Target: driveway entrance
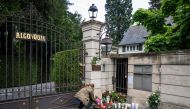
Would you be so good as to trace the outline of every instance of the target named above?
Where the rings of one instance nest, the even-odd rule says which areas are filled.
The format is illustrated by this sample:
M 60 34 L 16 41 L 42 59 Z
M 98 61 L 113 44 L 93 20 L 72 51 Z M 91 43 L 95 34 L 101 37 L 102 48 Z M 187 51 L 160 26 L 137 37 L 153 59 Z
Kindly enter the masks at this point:
M 83 65 L 84 61 L 84 48 L 83 44 L 77 44 L 69 39 L 65 34 L 65 32 L 63 29 L 56 26 L 51 23 L 44 21 L 38 12 L 32 2 L 23 12 L 15 13 L 11 15 L 0 15 L 1 20 L 2 19 L 0 27 L 0 93 L 0 109 L 53 109 L 64 108 L 70 107 L 74 105 L 73 98 L 74 93 L 80 88 L 81 84 L 81 80 L 84 74 L 84 68 L 80 65 Z

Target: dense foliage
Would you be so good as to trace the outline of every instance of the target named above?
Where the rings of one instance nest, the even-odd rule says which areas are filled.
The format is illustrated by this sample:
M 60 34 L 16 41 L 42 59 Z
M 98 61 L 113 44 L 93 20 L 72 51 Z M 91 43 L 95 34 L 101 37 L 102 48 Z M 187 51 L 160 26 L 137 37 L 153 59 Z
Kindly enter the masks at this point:
M 147 28 L 147 30 L 151 31 L 151 34 L 154 35 L 160 33 L 164 33 L 165 31 L 164 27 L 163 27 L 165 20 L 164 22 L 164 17 L 160 10 L 151 11 L 151 10 L 144 9 L 140 9 L 138 10 L 137 10 L 133 16 L 133 20 L 136 21 L 137 21 L 138 24 L 143 25 Z
M 160 102 L 160 91 L 156 90 L 158 91 L 153 92 L 148 98 L 148 102 L 147 102 L 150 109 L 158 109 L 158 106 Z
M 51 66 L 52 68 L 51 80 L 55 82 L 58 87 L 61 88 L 62 91 L 67 90 L 71 90 L 75 89 L 80 86 L 81 81 L 80 78 L 80 74 L 79 57 L 79 52 L 81 52 L 77 49 L 72 49 L 74 50 L 69 50 L 58 52 L 54 55 L 53 60 L 53 65 Z
M 170 41 L 169 37 L 164 36 L 166 35 L 156 34 L 158 35 L 153 36 L 145 42 L 145 47 L 146 45 L 145 51 L 158 51 L 156 52 L 165 51 L 167 50 L 170 43 L 169 41 Z
M 80 41 L 82 38 L 82 31 L 80 26 L 81 20 L 81 16 L 77 13 L 71 14 L 73 13 L 68 12 L 68 7 L 69 1 L 65 0 L 33 0 L 33 3 L 43 18 L 43 19 L 56 25 L 64 29 L 67 37 L 71 39 L 69 40 Z M 25 9 L 29 4 L 29 0 L 4 0 L 0 2 L 0 15 L 2 15 L 2 14 L 6 15 L 16 13 L 21 11 Z M 1 16 L 0 16 L 0 20 L 2 20 Z
M 182 0 L 162 0 L 161 3 L 161 8 L 159 9 L 153 9 L 149 10 L 145 9 L 140 9 L 135 12 L 133 16 L 133 20 L 139 24 L 140 24 L 146 27 L 151 33 L 148 38 L 148 39 L 145 44 L 145 48 L 147 52 L 154 51 L 163 51 L 168 50 L 185 49 L 189 49 L 190 47 L 190 31 L 189 33 L 190 27 L 190 1 Z M 170 19 L 172 25 L 170 26 L 166 25 L 165 22 L 165 18 L 170 17 L 168 16 L 173 16 L 170 18 L 174 18 L 172 23 L 172 19 Z
M 132 0 L 106 0 L 106 4 L 105 6 L 106 12 L 107 12 L 105 16 L 107 24 L 108 31 L 107 31 L 109 35 L 113 40 L 113 44 L 116 45 L 117 45 L 119 41 L 120 42 L 122 38 L 125 31 L 127 30 L 131 23 L 132 11 Z

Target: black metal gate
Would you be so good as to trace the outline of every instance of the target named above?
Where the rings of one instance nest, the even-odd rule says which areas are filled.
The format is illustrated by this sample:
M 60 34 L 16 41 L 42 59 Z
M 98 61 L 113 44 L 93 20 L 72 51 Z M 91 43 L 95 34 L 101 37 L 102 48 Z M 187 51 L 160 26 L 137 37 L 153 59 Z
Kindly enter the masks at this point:
M 128 59 L 118 59 L 117 61 L 117 65 L 116 69 L 117 67 L 116 72 L 116 91 L 118 92 L 127 93 L 128 83 Z
M 80 88 L 81 82 L 83 78 L 84 67 L 82 67 L 84 60 L 84 48 L 83 44 L 76 44 L 75 42 L 71 42 L 68 37 L 65 36 L 65 31 L 62 29 L 50 23 L 46 22 L 41 18 L 36 9 L 31 3 L 28 8 L 26 8 L 30 10 L 25 10 L 23 14 L 18 12 L 16 15 L 6 16 L 0 15 L 3 20 L 0 26 L 0 109 L 50 109 L 64 108 L 73 106 L 73 94 Z

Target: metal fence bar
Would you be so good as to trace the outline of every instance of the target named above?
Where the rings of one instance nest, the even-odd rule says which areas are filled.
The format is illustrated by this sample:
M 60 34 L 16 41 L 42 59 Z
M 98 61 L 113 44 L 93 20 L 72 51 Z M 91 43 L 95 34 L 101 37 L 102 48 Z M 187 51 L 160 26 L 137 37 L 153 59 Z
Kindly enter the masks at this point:
M 14 99 L 14 88 L 13 90 L 14 86 L 15 78 L 14 80 L 15 76 L 14 63 L 14 43 L 12 38 L 11 43 L 11 52 L 12 60 L 11 58 L 12 63 L 12 67 L 11 65 L 12 69 L 11 67 L 12 73 L 11 71 L 12 75 L 11 73 L 12 79 L 12 87 L 11 85 L 12 89 L 12 99 Z M 11 25 L 11 32 L 12 30 L 11 34 L 13 35 L 13 31 L 14 33 L 13 28 L 13 22 Z M 11 18 L 11 22 L 13 19 L 14 18 Z
M 82 64 L 82 58 L 81 61 L 80 61 L 80 57 L 82 57 L 83 54 L 81 53 L 81 51 L 83 52 L 83 46 L 81 47 L 81 50 L 80 49 L 78 50 L 77 55 L 80 55 L 77 57 L 77 60 L 80 63 L 76 66 L 78 68 L 79 71 L 79 74 L 75 76 L 76 82 L 75 82 L 75 90 L 77 90 L 78 87 L 78 83 L 80 83 L 80 79 L 81 77 L 80 77 L 81 76 L 80 74 L 82 69 L 80 68 L 80 64 Z M 78 79 L 77 76 L 79 76 Z M 81 67 L 83 67 L 83 65 Z M 77 70 L 77 69 L 74 69 Z M 81 62 L 81 63 L 80 62 Z M 81 80 L 82 80 L 82 79 Z
M 8 73 L 7 75 L 8 71 L 8 59 L 7 61 L 8 56 L 7 58 L 8 52 L 7 54 L 8 50 L 8 43 L 7 45 L 8 41 L 8 36 L 7 23 L 7 16 L 6 18 L 5 31 L 5 35 L 6 39 L 5 37 L 6 42 L 5 40 L 6 44 L 6 49 L 5 47 L 6 53 L 6 66 L 5 64 L 6 68 L 6 84 L 5 97 L 6 95 L 5 99 L 7 100 L 7 95 L 8 81 Z
M 41 89 L 41 96 L 43 93 L 42 91 L 43 87 L 42 86 L 43 80 L 42 76 L 43 78 L 43 51 L 44 51 L 43 47 L 43 43 L 42 41 L 40 45 L 41 49 L 41 55 L 40 53 L 41 59 L 41 63 L 40 70 L 41 68 L 40 78 L 40 82 L 41 86 L 40 91 Z M 43 26 L 42 28 L 43 23 L 41 21 L 41 35 L 43 32 Z
M 55 45 L 54 49 L 54 53 L 55 55 L 57 51 L 56 50 L 56 43 L 57 45 L 56 40 L 57 35 L 58 34 L 54 33 L 54 47 Z M 56 81 L 57 83 L 57 77 L 56 79 L 57 75 L 55 71 L 55 89 L 56 91 L 58 87 L 57 86 Z M 56 70 L 56 63 L 54 61 L 54 67 Z M 56 27 L 53 28 L 56 30 Z
M 68 72 L 67 72 L 66 73 L 66 85 L 65 83 L 66 91 L 67 93 L 68 89 L 68 83 L 67 85 L 68 82 L 68 78 L 69 80 L 68 75 L 69 75 Z M 66 63 L 68 63 L 69 63 L 68 61 L 69 55 L 68 57 L 68 53 L 66 53 Z M 69 47 L 68 39 L 67 42 L 67 51 Z M 66 71 L 67 71 L 69 70 L 68 65 L 68 64 L 66 66 Z
M 38 95 L 38 86 L 37 88 L 38 80 L 38 42 L 34 42 L 36 43 L 36 61 L 35 59 L 36 63 L 36 83 L 35 81 L 36 85 L 35 87 L 36 87 L 35 93 L 36 91 L 36 95 Z M 38 33 L 38 28 L 40 27 L 36 26 L 35 32 Z M 36 25 L 38 25 L 38 21 L 36 21 Z
M 45 89 L 47 95 L 47 84 L 48 80 L 47 82 L 48 78 L 47 67 L 47 62 L 48 64 L 47 60 L 48 56 L 47 57 L 48 53 L 47 46 L 47 41 L 46 39 L 45 46 L 46 47 L 45 50 L 46 48 L 45 52 L 46 50 L 45 55 L 46 58 L 45 62 L 46 60 L 45 64 L 45 68 L 46 78 L 45 76 L 46 82 L 46 91 Z M 47 29 L 46 27 L 45 33 L 45 37 L 47 37 Z M 47 28 L 47 23 L 46 26 Z
M 76 72 L 76 67 L 77 67 L 75 63 L 74 66 L 73 71 L 74 69 L 73 76 L 73 83 L 72 81 L 73 85 L 73 89 L 71 90 L 75 90 L 76 84 L 76 76 L 78 72 L 77 70 Z M 78 56 L 79 58 L 79 53 L 77 52 L 75 52 L 73 53 L 74 57 L 74 62 L 76 62 L 77 58 Z M 78 46 L 76 44 L 73 45 Z M 76 56 L 77 56 L 77 57 L 76 58 Z
M 19 75 L 18 73 L 19 77 L 18 76 L 19 79 L 19 87 L 21 86 L 21 72 L 20 74 L 21 70 L 21 67 L 20 69 L 21 65 L 21 42 L 19 40 L 19 49 L 18 56 L 19 54 L 18 58 L 19 62 L 18 60 L 18 71 Z M 15 32 L 21 31 L 20 30 L 20 17 L 18 18 L 19 20 L 18 25 L 18 29 L 17 31 L 17 27 L 16 25 Z M 20 88 L 18 91 L 18 98 L 20 98 L 20 92 L 21 94 L 20 90 Z
M 27 43 L 25 39 L 24 44 L 24 58 L 23 56 L 24 60 L 24 65 L 25 65 L 24 69 L 24 73 L 25 77 L 26 77 L 27 77 L 26 70 L 26 65 L 27 67 L 26 63 L 27 55 L 26 57 L 27 53 Z M 26 97 L 26 92 L 27 94 L 26 88 L 24 85 L 24 97 Z M 28 84 L 28 80 L 29 79 L 25 78 L 24 81 L 26 85 Z M 27 26 L 28 25 L 24 24 L 24 31 L 26 31 Z M 27 22 L 27 20 L 24 20 L 24 22 Z
M 52 34 L 53 36 L 52 31 L 49 32 L 51 32 L 50 35 L 51 35 L 50 38 L 50 78 L 49 76 L 50 80 L 51 83 L 52 79 L 52 75 L 53 71 L 53 66 L 52 61 L 53 63 L 53 57 L 52 52 L 53 54 L 52 48 L 53 44 L 52 39 Z M 52 85 L 50 83 L 50 94 L 52 91 Z M 54 26 L 51 26 L 51 31 L 53 27 Z
M 29 81 L 30 84 L 29 91 L 30 92 L 29 97 L 29 102 L 30 100 L 29 105 L 29 109 L 32 109 L 32 92 L 33 94 L 32 87 L 32 41 L 30 38 L 30 74 L 29 79 L 30 83 Z M 32 24 L 31 26 L 32 22 L 32 19 L 31 21 L 32 17 L 32 5 L 30 2 L 30 24 L 29 29 L 30 27 L 30 33 L 32 33 Z
M 62 71 L 62 89 L 63 93 L 65 90 L 64 81 L 65 83 L 64 78 L 64 71 Z M 64 46 L 65 48 L 66 43 L 65 45 L 65 42 L 62 42 L 62 51 L 65 51 Z M 65 61 L 62 61 L 62 66 L 61 66 L 63 70 L 65 68 L 64 63 L 65 65 Z M 64 37 L 65 40 L 65 34 L 63 35 Z M 64 58 L 65 56 L 67 54 L 64 54 Z
M 124 81 L 125 76 L 124 75 L 125 71 L 124 67 L 124 63 L 122 61 L 121 66 L 121 76 L 122 74 L 121 78 L 122 76 L 121 82 L 122 86 L 121 84 L 121 90 L 119 91 L 124 92 L 124 86 L 125 82 L 124 84 L 125 79 Z
M 59 63 L 58 68 L 58 73 L 59 77 L 58 80 L 59 78 L 58 82 L 59 80 L 58 86 L 59 84 L 59 92 L 61 92 L 61 76 L 60 69 L 61 65 L 60 64 L 62 63 Z M 58 34 L 58 52 L 62 51 L 60 49 L 60 43 L 61 37 L 60 39 L 60 34 Z
M 70 81 L 68 82 L 68 86 L 71 86 L 71 87 L 69 87 L 69 91 L 73 89 L 71 88 L 73 87 L 72 84 L 72 75 L 73 71 L 72 73 L 72 67 L 70 67 Z M 72 60 L 73 62 L 72 57 L 72 51 L 70 51 L 70 57 L 69 55 L 70 59 L 69 64 L 72 65 Z M 72 43 L 70 43 L 70 48 L 73 48 L 72 47 Z M 71 49 L 71 50 L 72 50 L 73 49 Z

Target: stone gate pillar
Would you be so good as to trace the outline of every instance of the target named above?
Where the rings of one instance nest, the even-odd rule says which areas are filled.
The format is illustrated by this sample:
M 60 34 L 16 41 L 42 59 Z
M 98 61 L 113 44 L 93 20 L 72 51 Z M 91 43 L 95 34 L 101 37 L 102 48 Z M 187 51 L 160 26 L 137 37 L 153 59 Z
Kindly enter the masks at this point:
M 98 57 L 99 55 L 99 35 L 97 35 L 100 31 L 100 29 L 103 24 L 102 22 L 94 20 L 91 20 L 87 21 L 83 23 L 82 24 L 83 37 L 83 41 L 85 45 L 86 52 L 85 59 L 85 82 L 87 82 L 94 83 L 95 85 L 95 96 L 97 96 L 101 97 L 101 70 L 99 71 L 92 71 L 91 61 L 94 56 Z

